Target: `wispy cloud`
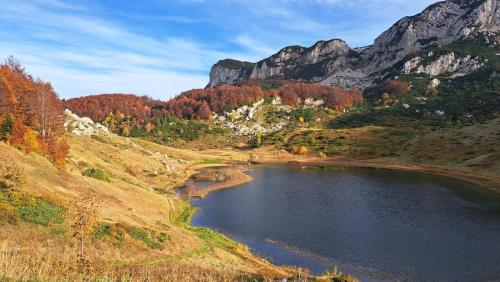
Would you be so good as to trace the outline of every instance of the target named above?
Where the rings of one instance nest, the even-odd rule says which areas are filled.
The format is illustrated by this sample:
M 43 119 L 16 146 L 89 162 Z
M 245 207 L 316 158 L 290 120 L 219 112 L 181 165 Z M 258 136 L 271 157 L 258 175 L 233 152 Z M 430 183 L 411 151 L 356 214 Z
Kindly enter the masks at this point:
M 66 10 L 81 11 L 88 11 L 88 9 L 87 8 L 83 6 L 70 3 L 68 3 L 58 0 L 36 0 L 36 3 L 49 7 L 53 8 Z
M 241 34 L 236 37 L 235 42 L 251 52 L 251 53 L 257 58 L 253 60 L 257 60 L 260 58 L 273 54 L 276 50 L 268 46 L 264 43 L 252 37 L 248 34 Z
M 155 38 L 128 31 L 113 23 L 93 16 L 70 13 L 60 13 L 47 8 L 45 0 L 43 4 L 39 1 L 7 6 L 8 13 L 1 13 L 0 19 L 14 23 L 21 22 L 24 26 L 23 35 L 2 34 L 0 49 L 0 55 L 5 57 L 10 54 L 17 56 L 28 66 L 28 70 L 39 76 L 52 81 L 63 97 L 110 91 L 114 92 L 121 91 L 148 94 L 158 98 L 167 98 L 191 88 L 205 86 L 208 79 L 204 74 L 211 64 L 225 54 L 213 50 L 207 49 L 202 44 L 190 39 L 173 37 Z M 50 42 L 30 41 L 32 37 L 50 39 Z M 74 11 L 73 7 L 56 5 Z M 58 3 L 51 0 L 51 4 Z

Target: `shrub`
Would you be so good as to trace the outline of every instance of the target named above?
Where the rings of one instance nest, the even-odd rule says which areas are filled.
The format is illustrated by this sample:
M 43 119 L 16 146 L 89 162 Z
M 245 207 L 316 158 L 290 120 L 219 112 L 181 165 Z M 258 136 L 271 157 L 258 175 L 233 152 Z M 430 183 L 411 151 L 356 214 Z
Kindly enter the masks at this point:
M 88 168 L 82 173 L 84 177 L 85 176 L 90 177 L 103 181 L 110 182 L 110 178 L 108 174 L 104 171 L 102 169 L 96 168 Z
M 101 223 L 96 230 L 94 234 L 95 239 L 99 239 L 110 238 L 112 241 L 117 242 L 122 242 L 124 239 L 124 232 L 122 227 L 121 229 L 121 225 L 106 223 Z
M 296 120 L 300 120 L 298 121 L 302 123 L 305 122 L 310 122 L 313 118 L 314 113 L 314 109 L 308 108 L 301 108 L 297 109 L 294 109 L 291 113 L 292 118 Z
M 0 219 L 6 219 L 7 222 L 11 224 L 15 224 L 17 221 L 17 215 L 15 210 L 14 207 L 7 202 L 1 201 L 0 199 Z
M 4 159 L 0 159 L 0 190 L 6 190 L 13 189 L 19 186 L 24 183 L 24 179 L 22 171 L 19 167 L 14 164 L 10 163 L 10 161 Z
M 36 198 L 33 196 L 29 194 L 18 191 L 12 191 L 7 194 L 7 201 L 8 201 L 14 206 L 23 206 L 34 205 L 36 202 Z
M 292 151 L 293 154 L 305 154 L 309 153 L 309 149 L 305 146 L 301 145 L 303 146 L 297 147 L 299 146 L 293 146 Z

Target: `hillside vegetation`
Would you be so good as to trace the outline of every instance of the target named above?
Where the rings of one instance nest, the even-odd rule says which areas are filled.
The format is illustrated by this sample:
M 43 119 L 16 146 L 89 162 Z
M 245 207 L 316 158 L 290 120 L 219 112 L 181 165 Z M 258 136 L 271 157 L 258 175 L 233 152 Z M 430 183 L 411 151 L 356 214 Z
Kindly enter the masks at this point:
M 241 156 L 215 156 L 162 146 L 143 140 L 134 140 L 109 133 L 107 128 L 64 111 L 63 104 L 48 82 L 32 79 L 15 59 L 9 58 L 0 68 L 0 281 L 121 281 L 125 280 L 144 281 L 226 281 L 286 277 L 295 274 L 298 269 L 277 267 L 262 259 L 253 256 L 247 247 L 211 230 L 190 226 L 190 219 L 195 210 L 175 193 L 175 189 L 188 179 L 195 169 L 215 162 L 242 160 Z M 131 101 L 154 102 L 143 98 L 129 97 Z M 183 136 L 184 123 L 178 133 Z M 133 102 L 134 107 L 143 105 Z
M 0 193 L 0 273 L 6 278 L 25 280 L 127 280 L 156 281 L 160 280 L 179 281 L 226 281 L 264 277 L 279 277 L 291 275 L 294 270 L 275 267 L 266 261 L 253 257 L 247 248 L 207 229 L 190 227 L 189 220 L 193 210 L 184 201 L 177 197 L 172 189 L 187 179 L 193 169 L 211 157 L 182 150 L 169 148 L 144 141 L 135 141 L 113 135 L 82 137 L 66 134 L 71 149 L 65 169 L 58 168 L 36 153 L 24 153 L 0 142 L 0 178 L 2 186 Z M 79 263 L 79 239 L 74 237 L 70 215 L 76 201 L 84 201 L 88 195 L 96 205 L 96 223 L 92 228 L 85 245 L 85 263 Z M 103 178 L 94 173 L 85 174 L 90 168 L 107 176 Z

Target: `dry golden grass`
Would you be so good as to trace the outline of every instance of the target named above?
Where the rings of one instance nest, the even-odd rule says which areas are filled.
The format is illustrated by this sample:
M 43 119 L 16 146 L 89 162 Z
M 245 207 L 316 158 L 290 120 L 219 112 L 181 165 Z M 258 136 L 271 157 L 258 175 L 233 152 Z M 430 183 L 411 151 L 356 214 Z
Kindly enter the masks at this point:
M 90 260 L 85 264 L 78 263 L 74 243 L 63 239 L 45 235 L 49 238 L 46 238 L 41 234 L 26 232 L 36 237 L 24 238 L 23 244 L 19 244 L 18 240 L 2 239 L 0 243 L 0 273 L 6 278 L 18 280 L 57 281 L 190 281 L 231 281 L 252 276 L 234 272 L 214 269 L 208 269 L 188 263 L 177 262 L 158 265 L 145 265 L 121 262 L 127 258 L 126 254 L 130 255 L 131 251 L 116 250 L 98 242 L 93 242 L 88 249 Z M 45 242 L 36 239 L 46 239 Z

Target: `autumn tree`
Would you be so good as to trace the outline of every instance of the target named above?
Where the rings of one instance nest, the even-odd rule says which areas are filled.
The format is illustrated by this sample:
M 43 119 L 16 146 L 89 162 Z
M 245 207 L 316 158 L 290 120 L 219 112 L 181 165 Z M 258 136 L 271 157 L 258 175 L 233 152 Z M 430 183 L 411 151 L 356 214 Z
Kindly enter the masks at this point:
M 48 83 L 38 80 L 35 87 L 36 101 L 38 108 L 35 114 L 35 127 L 38 131 L 41 139 L 48 144 L 52 136 L 56 135 L 64 130 L 63 125 L 64 121 L 63 110 L 63 105 L 54 91 L 50 83 Z
M 98 221 L 97 215 L 98 203 L 96 200 L 96 195 L 89 193 L 78 198 L 71 202 L 70 201 L 70 205 L 68 215 L 68 219 L 71 225 L 73 232 L 73 237 L 77 239 L 79 242 L 78 260 L 81 264 L 86 262 L 85 247 L 86 242 L 94 230 L 97 225 Z
M 391 80 L 387 83 L 386 90 L 387 92 L 394 95 L 403 95 L 409 92 L 410 88 L 410 86 L 408 83 L 408 82 L 401 80 Z
M 57 141 L 52 139 L 48 146 L 48 150 L 53 162 L 57 165 L 62 167 L 64 165 L 66 157 L 69 153 L 70 147 L 66 140 L 65 139 L 61 139 Z
M 210 119 L 212 113 L 207 103 L 205 102 L 203 102 L 199 108 L 198 110 L 198 114 L 201 119 Z

